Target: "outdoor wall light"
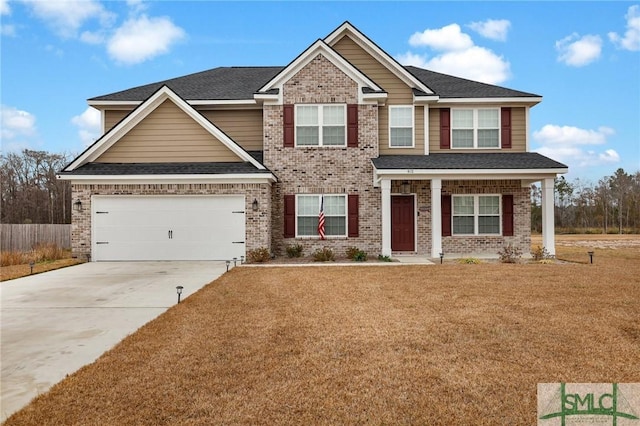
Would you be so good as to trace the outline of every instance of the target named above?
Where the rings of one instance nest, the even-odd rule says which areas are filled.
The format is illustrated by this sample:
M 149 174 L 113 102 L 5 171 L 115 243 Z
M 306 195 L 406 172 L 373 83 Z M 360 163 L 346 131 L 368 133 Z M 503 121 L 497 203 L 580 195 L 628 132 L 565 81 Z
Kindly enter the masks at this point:
M 252 203 L 252 209 L 254 212 L 258 211 L 259 205 L 258 200 L 256 199 L 254 199 Z
M 227 273 L 229 271 L 230 261 L 228 260 L 226 260 L 226 269 Z
M 245 256 L 241 256 L 240 258 L 240 262 L 241 266 L 243 264 L 245 260 Z
M 78 212 L 81 212 L 82 210 L 82 203 L 80 199 L 76 199 L 76 200 L 73 204 L 73 209 Z
M 180 303 L 181 295 L 183 290 L 183 286 L 177 286 L 176 288 L 178 299 L 178 303 Z
M 407 181 L 403 181 L 401 185 L 401 193 L 407 195 L 405 194 L 410 194 L 411 187 L 409 182 Z
M 590 258 L 590 262 L 591 264 L 593 263 L 593 259 L 594 251 L 588 251 L 588 254 Z
M 444 263 L 443 262 L 444 254 L 444 252 L 440 252 L 439 254 L 440 260 L 440 264 Z
M 29 264 L 30 270 L 30 274 L 33 274 L 33 270 L 35 263 L 34 261 L 30 261 Z

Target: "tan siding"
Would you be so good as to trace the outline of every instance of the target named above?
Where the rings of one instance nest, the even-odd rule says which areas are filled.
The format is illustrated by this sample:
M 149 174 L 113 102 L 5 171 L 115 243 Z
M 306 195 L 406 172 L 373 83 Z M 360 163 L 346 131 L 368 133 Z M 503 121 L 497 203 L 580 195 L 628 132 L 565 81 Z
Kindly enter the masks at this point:
M 132 109 L 128 110 L 106 110 L 104 115 L 105 123 L 105 133 L 108 131 L 121 121 L 125 116 L 129 114 Z
M 170 101 L 166 100 L 135 127 L 114 144 L 110 149 L 99 157 L 95 162 L 120 162 L 124 163 L 135 162 L 237 162 L 242 161 L 234 153 Z
M 512 148 L 503 150 L 497 149 L 481 149 L 469 150 L 457 149 L 441 150 L 439 145 L 440 143 L 440 137 L 439 108 L 430 108 L 429 121 L 429 152 L 436 152 L 440 151 L 447 152 L 526 152 L 526 111 L 524 107 L 512 107 Z M 469 105 L 468 108 L 489 107 L 486 105 Z
M 263 121 L 261 109 L 254 109 L 250 110 L 214 110 L 200 111 L 203 115 L 224 132 L 247 151 L 258 150 L 263 150 Z
M 380 155 L 424 155 L 424 106 L 416 106 L 414 109 L 414 148 L 389 148 L 388 108 L 379 108 L 379 151 Z

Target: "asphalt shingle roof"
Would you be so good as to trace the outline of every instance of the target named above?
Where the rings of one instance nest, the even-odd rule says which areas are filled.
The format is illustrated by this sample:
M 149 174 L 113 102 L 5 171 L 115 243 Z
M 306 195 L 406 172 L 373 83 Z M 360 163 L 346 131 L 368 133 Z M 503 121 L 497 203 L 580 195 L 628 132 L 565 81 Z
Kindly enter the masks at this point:
M 118 92 L 92 98 L 89 101 L 144 101 L 165 84 L 185 100 L 232 100 L 253 99 L 253 95 L 265 84 L 278 74 L 285 67 L 218 67 L 210 70 L 145 85 Z M 439 73 L 407 65 L 405 69 L 431 89 L 442 98 L 489 98 L 512 97 L 540 97 L 538 95 L 487 84 Z M 368 93 L 373 91 L 368 88 L 364 88 L 363 92 Z
M 501 169 L 550 169 L 567 168 L 567 166 L 537 153 L 526 152 L 518 153 L 433 153 L 429 155 L 383 155 L 372 160 L 376 169 Z
M 246 174 L 251 173 L 256 174 L 272 172 L 258 169 L 249 162 L 189 162 L 187 163 L 88 163 L 70 172 L 60 172 L 60 174 L 69 175 L 156 175 L 165 174 L 169 175 L 190 174 Z

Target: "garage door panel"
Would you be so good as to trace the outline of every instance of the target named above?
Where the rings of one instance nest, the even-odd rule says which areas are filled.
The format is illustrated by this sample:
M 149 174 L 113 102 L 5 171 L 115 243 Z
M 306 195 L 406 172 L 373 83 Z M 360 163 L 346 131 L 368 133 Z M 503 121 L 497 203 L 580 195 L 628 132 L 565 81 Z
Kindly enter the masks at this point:
M 244 196 L 94 196 L 92 203 L 93 256 L 95 260 L 208 260 L 229 259 L 245 255 L 245 200 Z

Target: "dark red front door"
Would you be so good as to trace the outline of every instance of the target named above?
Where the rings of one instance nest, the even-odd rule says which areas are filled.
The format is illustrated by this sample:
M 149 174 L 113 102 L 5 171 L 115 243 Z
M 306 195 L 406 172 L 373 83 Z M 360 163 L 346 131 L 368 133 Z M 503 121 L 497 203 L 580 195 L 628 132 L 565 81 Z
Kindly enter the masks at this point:
M 391 196 L 391 247 L 392 251 L 415 251 L 414 205 L 414 198 L 412 195 L 408 196 L 398 196 Z

